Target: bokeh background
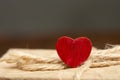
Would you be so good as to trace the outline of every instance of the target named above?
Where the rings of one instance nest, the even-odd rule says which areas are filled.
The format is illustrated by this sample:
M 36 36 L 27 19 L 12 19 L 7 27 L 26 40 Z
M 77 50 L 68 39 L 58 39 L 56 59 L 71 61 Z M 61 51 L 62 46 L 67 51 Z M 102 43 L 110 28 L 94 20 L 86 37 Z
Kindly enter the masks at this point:
M 120 0 L 0 0 L 0 56 L 4 54 L 9 48 L 35 48 L 54 49 L 55 47 L 56 40 L 61 36 L 69 36 L 74 38 L 82 36 L 85 36 L 91 39 L 93 43 L 93 47 L 94 46 L 98 48 L 104 48 L 105 44 L 119 44 L 120 42 Z

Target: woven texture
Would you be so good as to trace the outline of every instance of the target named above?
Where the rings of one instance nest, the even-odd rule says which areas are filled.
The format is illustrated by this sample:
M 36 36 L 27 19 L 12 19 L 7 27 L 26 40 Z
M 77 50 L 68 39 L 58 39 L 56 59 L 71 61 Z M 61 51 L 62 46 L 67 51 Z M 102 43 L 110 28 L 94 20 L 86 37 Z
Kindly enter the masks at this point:
M 88 79 L 89 80 L 91 79 L 104 80 L 114 79 L 119 80 L 120 78 L 120 47 L 119 45 L 117 46 L 107 46 L 107 49 L 99 49 L 93 48 L 90 56 L 88 60 L 82 65 L 77 68 L 70 68 L 63 63 L 59 58 L 55 50 L 51 50 L 33 49 L 10 49 L 0 60 L 0 80 L 8 80 L 6 79 L 15 80 L 19 79 L 26 80 L 43 80 L 41 79 L 48 80 L 80 80 L 80 79 L 84 80 Z M 111 47 L 113 48 L 108 48 Z

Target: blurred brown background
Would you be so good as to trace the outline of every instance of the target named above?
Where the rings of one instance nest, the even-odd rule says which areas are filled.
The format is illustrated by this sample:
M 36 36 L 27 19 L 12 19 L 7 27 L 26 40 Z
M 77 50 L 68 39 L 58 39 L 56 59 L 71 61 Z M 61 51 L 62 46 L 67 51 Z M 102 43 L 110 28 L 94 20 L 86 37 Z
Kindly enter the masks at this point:
M 56 41 L 59 37 L 64 35 L 69 36 L 74 38 L 82 36 L 86 36 L 90 38 L 93 42 L 93 46 L 95 46 L 98 48 L 104 48 L 105 44 L 119 44 L 120 39 L 119 34 L 120 36 L 120 4 L 119 6 L 120 2 L 119 0 L 0 0 L 0 56 L 4 54 L 9 48 L 43 48 L 47 49 L 48 48 L 55 48 Z

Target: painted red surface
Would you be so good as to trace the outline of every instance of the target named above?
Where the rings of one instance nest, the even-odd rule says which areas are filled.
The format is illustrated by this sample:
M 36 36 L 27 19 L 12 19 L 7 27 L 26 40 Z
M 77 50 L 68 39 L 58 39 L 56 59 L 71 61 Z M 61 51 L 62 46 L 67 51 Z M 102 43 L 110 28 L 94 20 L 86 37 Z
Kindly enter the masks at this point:
M 92 43 L 91 42 L 88 38 L 84 37 L 81 37 L 74 39 L 71 38 L 66 36 L 62 36 L 64 37 L 60 37 L 57 42 L 56 45 L 56 49 L 58 54 L 62 61 L 70 67 L 73 67 L 74 68 L 79 66 L 87 60 L 91 52 L 92 47 Z

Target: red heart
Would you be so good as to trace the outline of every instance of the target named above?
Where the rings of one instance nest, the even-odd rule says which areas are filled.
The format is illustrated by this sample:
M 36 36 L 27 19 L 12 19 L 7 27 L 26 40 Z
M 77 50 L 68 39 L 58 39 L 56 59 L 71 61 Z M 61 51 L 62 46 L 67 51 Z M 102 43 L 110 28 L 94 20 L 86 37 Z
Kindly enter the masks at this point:
M 89 39 L 85 37 L 81 37 L 74 39 L 73 39 L 69 37 L 63 36 L 64 37 L 60 37 L 57 42 L 56 46 L 57 52 L 62 61 L 66 64 L 71 67 L 77 67 L 86 61 L 90 54 L 92 48 L 92 44 L 90 40 Z

